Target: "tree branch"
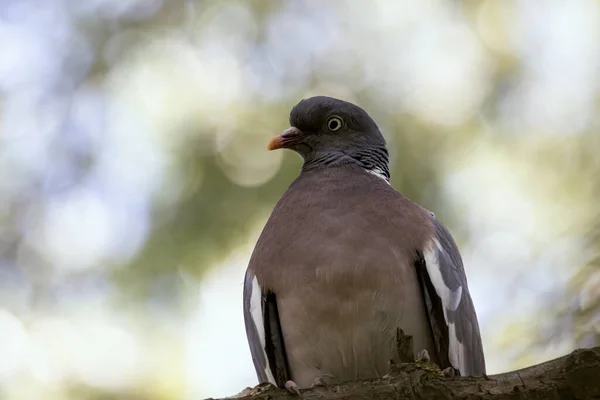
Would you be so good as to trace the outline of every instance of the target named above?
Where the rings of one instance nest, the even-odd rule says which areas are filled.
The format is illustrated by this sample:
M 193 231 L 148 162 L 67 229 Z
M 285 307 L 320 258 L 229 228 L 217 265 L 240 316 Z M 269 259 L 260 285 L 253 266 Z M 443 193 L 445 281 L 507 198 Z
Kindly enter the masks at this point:
M 560 358 L 520 370 L 491 376 L 477 377 L 444 377 L 438 372 L 428 370 L 414 363 L 405 363 L 395 366 L 390 377 L 375 380 L 345 383 L 324 388 L 302 390 L 302 400 L 330 399 L 334 400 L 357 399 L 396 399 L 400 400 L 423 399 L 467 399 L 471 400 L 504 399 L 600 399 L 600 347 L 589 349 L 580 349 Z M 276 400 L 293 398 L 285 390 L 276 388 L 268 384 L 261 384 L 254 388 L 248 388 L 235 397 L 239 400 Z

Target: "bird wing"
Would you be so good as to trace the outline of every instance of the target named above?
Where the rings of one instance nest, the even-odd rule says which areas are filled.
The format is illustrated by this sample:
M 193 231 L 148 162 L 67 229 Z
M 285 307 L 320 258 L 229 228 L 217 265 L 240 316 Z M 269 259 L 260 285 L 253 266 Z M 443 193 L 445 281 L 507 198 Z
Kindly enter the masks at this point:
M 257 277 L 248 270 L 245 275 L 243 293 L 243 309 L 246 332 L 255 369 L 260 383 L 268 382 L 282 388 L 289 379 L 289 371 L 277 306 L 277 301 L 275 293 L 263 290 L 260 286 Z
M 434 229 L 434 235 L 421 253 L 422 257 L 417 264 L 417 270 L 419 274 L 433 335 L 437 348 L 442 369 L 450 366 L 459 371 L 462 376 L 476 376 L 486 374 L 485 362 L 477 316 L 474 307 L 468 288 L 466 276 L 459 251 L 450 233 L 442 223 L 433 219 Z

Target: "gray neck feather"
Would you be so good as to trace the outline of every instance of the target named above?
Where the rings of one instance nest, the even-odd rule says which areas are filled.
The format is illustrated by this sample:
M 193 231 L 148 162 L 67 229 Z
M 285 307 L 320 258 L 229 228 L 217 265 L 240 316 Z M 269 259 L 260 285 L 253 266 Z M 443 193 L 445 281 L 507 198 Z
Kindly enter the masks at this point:
M 319 154 L 312 158 L 305 161 L 302 170 L 305 171 L 333 166 L 337 166 L 345 164 L 353 164 L 358 165 L 367 171 L 389 182 L 390 178 L 389 165 L 389 158 L 387 149 L 383 146 L 379 147 L 369 147 L 345 153 L 341 151 L 335 151 Z

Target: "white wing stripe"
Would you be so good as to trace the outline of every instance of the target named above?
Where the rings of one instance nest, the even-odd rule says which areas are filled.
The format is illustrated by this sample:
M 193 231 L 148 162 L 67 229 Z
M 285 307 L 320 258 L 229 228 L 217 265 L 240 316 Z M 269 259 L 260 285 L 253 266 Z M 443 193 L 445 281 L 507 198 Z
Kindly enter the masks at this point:
M 463 374 L 468 375 L 469 371 L 466 370 L 465 359 L 465 347 L 457 338 L 456 331 L 454 322 L 448 325 L 449 331 L 449 360 L 453 367 L 458 370 Z
M 250 303 L 250 314 L 258 333 L 262 351 L 264 356 L 265 364 L 265 373 L 269 382 L 276 386 L 276 382 L 270 368 L 265 348 L 266 347 L 265 334 L 262 305 L 262 291 L 259 285 L 256 277 L 254 277 L 252 281 L 252 289 Z
M 437 239 L 433 238 L 431 242 L 426 248 L 423 254 L 425 261 L 427 272 L 437 294 L 441 298 L 444 316 L 445 321 L 448 327 L 449 341 L 448 357 L 452 366 L 463 374 L 466 372 L 465 357 L 465 347 L 457 338 L 455 323 L 448 323 L 447 310 L 456 311 L 462 298 L 462 285 L 455 290 L 450 289 L 445 283 L 441 271 L 441 266 L 439 262 L 440 253 L 444 251 L 441 245 Z
M 431 243 L 424 252 L 424 257 L 428 274 L 438 295 L 442 300 L 444 308 L 452 311 L 456 311 L 462 298 L 462 286 L 460 286 L 454 291 L 447 287 L 443 279 L 440 268 L 439 257 L 439 253 L 444 251 L 438 240 L 434 238 Z

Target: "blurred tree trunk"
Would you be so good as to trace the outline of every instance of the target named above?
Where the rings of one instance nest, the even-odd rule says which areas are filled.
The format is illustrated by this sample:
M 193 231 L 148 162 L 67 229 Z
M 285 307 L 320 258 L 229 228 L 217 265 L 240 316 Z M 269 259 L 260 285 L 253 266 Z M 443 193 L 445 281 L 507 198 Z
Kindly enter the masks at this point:
M 391 377 L 372 381 L 350 382 L 325 388 L 302 390 L 301 400 L 322 399 L 342 400 L 349 399 L 469 399 L 566 399 L 575 400 L 600 399 L 600 346 L 592 349 L 581 349 L 560 358 L 527 368 L 507 373 L 483 377 L 466 377 L 446 378 L 437 373 L 422 368 L 412 363 L 399 365 Z M 235 398 L 244 400 L 275 400 L 293 398 L 286 391 L 267 384 L 263 384 L 251 389 L 246 389 Z

